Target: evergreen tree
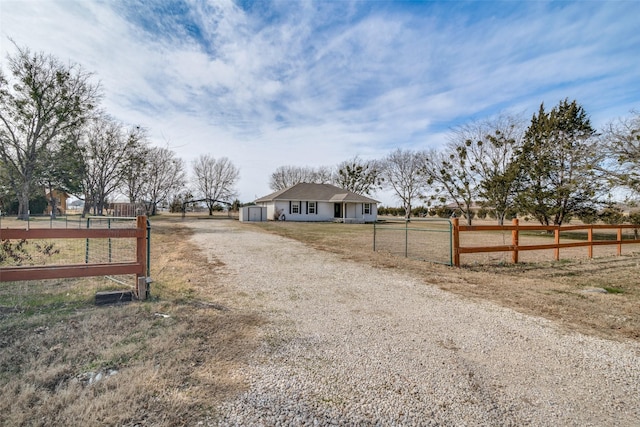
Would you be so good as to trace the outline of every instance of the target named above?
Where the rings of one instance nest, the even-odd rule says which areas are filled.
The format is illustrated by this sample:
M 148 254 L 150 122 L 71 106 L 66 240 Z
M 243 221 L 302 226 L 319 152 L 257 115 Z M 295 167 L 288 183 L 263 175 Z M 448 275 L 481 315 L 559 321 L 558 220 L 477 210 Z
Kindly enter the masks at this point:
M 533 115 L 530 125 L 525 134 L 523 145 L 517 160 L 519 169 L 517 202 L 520 213 L 531 215 L 544 225 L 559 225 L 572 216 L 595 204 L 602 188 L 596 172 L 596 166 L 601 162 L 595 144 L 595 132 L 585 111 L 575 100 L 570 103 L 566 98 L 549 112 L 541 105 L 538 113 Z

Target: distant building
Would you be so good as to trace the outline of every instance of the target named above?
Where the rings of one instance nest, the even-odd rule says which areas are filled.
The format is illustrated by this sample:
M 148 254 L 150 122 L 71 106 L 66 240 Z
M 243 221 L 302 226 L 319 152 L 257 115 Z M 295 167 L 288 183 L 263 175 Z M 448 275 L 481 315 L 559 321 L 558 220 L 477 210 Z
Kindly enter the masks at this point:
M 65 192 L 61 190 L 52 190 L 51 193 L 45 191 L 45 196 L 48 203 L 44 213 L 51 216 L 51 211 L 52 207 L 50 202 L 51 198 L 54 198 L 56 202 L 56 215 L 65 215 L 67 207 L 67 201 L 70 196 Z

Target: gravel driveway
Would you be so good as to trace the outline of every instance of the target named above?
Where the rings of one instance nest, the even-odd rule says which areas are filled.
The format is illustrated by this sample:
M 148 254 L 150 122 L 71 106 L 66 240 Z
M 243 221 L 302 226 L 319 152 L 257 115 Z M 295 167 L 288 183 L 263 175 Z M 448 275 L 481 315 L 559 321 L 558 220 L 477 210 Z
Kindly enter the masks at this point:
M 618 343 L 562 330 L 552 322 L 487 303 L 467 300 L 424 283 L 419 277 L 398 271 L 381 270 L 341 259 L 336 255 L 318 251 L 292 240 L 253 231 L 235 221 L 191 221 L 190 226 L 196 228 L 195 240 L 212 262 L 224 263 L 221 279 L 240 294 L 237 308 L 259 312 L 269 320 L 262 330 L 263 344 L 244 373 L 250 384 L 247 392 L 220 408 L 220 425 L 384 425 L 518 425 L 573 425 L 577 426 L 640 425 L 640 345 L 636 342 Z

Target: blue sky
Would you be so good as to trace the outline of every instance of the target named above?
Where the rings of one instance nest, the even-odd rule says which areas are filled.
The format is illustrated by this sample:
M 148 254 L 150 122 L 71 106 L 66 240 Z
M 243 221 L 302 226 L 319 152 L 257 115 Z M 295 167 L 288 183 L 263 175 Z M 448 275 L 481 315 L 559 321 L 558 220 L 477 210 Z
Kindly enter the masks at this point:
M 544 102 L 550 108 L 564 98 L 575 99 L 585 108 L 597 128 L 640 107 L 640 1 L 521 2 L 459 1 L 341 1 L 71 0 L 0 0 L 0 32 L 1 62 L 14 48 L 9 37 L 19 45 L 54 54 L 65 61 L 77 62 L 93 73 L 104 89 L 103 107 L 120 121 L 148 128 L 153 144 L 171 147 L 189 165 L 199 154 L 227 157 L 240 168 L 239 197 L 244 202 L 269 193 L 268 177 L 279 165 L 331 166 L 357 155 L 364 159 L 380 159 L 396 148 L 425 149 L 444 145 L 451 127 L 502 113 L 520 113 L 528 117 Z M 396 204 L 390 194 L 377 194 L 385 204 Z

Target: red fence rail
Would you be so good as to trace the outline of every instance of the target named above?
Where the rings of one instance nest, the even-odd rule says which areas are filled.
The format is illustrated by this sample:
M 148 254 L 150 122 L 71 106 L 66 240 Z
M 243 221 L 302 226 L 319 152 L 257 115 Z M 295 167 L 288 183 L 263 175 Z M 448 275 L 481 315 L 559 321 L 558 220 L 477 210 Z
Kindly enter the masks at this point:
M 622 252 L 622 246 L 626 244 L 640 244 L 640 239 L 622 239 L 622 229 L 639 229 L 638 225 L 625 224 L 611 225 L 600 225 L 551 226 L 529 225 L 520 225 L 518 219 L 514 219 L 511 225 L 496 226 L 492 225 L 470 226 L 460 225 L 458 217 L 452 220 L 453 226 L 453 264 L 459 268 L 461 264 L 460 259 L 461 254 L 496 252 L 512 252 L 512 263 L 518 263 L 518 255 L 520 251 L 541 250 L 555 249 L 554 255 L 556 260 L 560 260 L 560 248 L 587 247 L 589 259 L 593 257 L 593 246 L 616 245 L 618 257 Z M 467 232 L 480 232 L 483 231 L 511 231 L 512 238 L 510 245 L 481 246 L 469 246 L 465 247 L 460 245 L 460 234 Z M 554 244 L 520 245 L 520 231 L 554 231 Z M 569 231 L 587 231 L 587 241 L 561 243 L 560 238 L 561 233 Z M 593 241 L 593 230 L 616 230 L 616 240 L 609 240 Z
M 0 282 L 62 278 L 128 274 L 134 274 L 139 278 L 147 276 L 147 223 L 145 215 L 136 218 L 136 228 L 98 229 L 0 229 L 0 240 L 60 239 L 136 238 L 136 260 L 131 262 L 109 263 L 91 263 L 41 266 L 20 266 L 0 267 Z

